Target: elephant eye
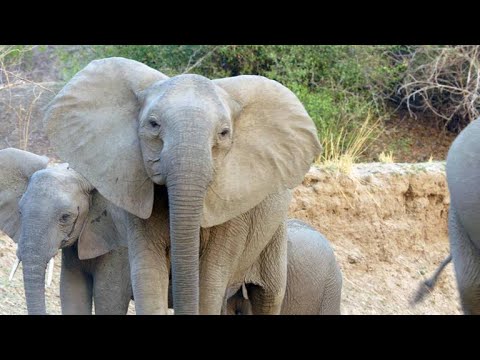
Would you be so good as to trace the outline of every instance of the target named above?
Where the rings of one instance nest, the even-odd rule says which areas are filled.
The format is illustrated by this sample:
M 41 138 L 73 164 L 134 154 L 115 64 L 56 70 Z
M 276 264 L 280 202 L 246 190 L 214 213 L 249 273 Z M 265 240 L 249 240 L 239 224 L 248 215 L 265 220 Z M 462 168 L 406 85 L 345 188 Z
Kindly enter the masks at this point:
M 150 126 L 154 129 L 156 129 L 160 127 L 159 123 L 155 120 L 154 119 L 150 119 L 149 122 Z
M 69 220 L 71 216 L 70 214 L 63 214 L 60 219 L 61 222 L 65 222 Z
M 225 138 L 227 135 L 228 137 L 229 131 L 229 129 L 223 129 L 220 133 L 220 137 Z

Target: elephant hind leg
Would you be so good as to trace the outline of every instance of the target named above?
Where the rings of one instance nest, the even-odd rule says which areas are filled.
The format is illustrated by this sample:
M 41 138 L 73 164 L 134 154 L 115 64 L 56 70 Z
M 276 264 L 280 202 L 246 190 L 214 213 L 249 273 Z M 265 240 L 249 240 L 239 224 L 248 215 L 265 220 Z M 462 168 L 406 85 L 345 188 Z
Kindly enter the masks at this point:
M 331 272 L 326 282 L 323 296 L 321 306 L 320 315 L 341 315 L 341 303 L 342 281 L 342 274 L 338 265 L 335 262 L 332 266 Z
M 456 280 L 464 313 L 472 315 L 480 314 L 480 251 L 474 243 L 462 223 L 469 223 L 468 220 L 460 222 L 457 211 L 452 206 L 450 209 L 448 226 L 450 242 L 451 252 L 454 265 Z

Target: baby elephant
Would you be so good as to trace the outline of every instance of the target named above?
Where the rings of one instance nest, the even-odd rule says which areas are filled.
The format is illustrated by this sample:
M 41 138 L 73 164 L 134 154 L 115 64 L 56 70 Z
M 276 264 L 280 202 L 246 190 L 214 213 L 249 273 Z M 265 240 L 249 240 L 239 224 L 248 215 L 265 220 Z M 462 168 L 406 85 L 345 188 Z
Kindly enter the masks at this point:
M 128 251 L 123 229 L 119 229 L 114 223 L 115 216 L 119 216 L 119 210 L 100 195 L 85 178 L 64 164 L 47 168 L 48 158 L 12 148 L 0 150 L 0 228 L 18 244 L 17 255 L 18 259 L 10 276 L 12 278 L 17 267 L 22 261 L 24 283 L 28 314 L 46 314 L 45 297 L 45 274 L 48 266 L 47 284 L 51 281 L 54 255 L 62 248 L 62 259 L 60 289 L 62 314 L 92 314 L 92 298 L 96 314 L 126 314 L 132 295 L 128 257 Z
M 322 234 L 303 222 L 296 220 L 287 220 L 288 244 L 287 287 L 281 310 L 281 315 L 340 315 L 340 311 L 342 280 L 342 275 L 333 251 L 329 243 Z M 227 309 L 226 314 L 233 315 L 242 315 L 252 314 L 248 297 L 249 284 L 246 284 L 227 301 Z

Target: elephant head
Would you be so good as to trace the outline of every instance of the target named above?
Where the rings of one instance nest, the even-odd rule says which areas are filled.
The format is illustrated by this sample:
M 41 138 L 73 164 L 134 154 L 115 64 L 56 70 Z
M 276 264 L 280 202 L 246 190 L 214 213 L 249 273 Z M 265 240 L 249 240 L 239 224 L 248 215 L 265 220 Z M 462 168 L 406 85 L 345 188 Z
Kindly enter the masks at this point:
M 249 210 L 258 204 L 268 195 L 298 185 L 321 150 L 315 126 L 297 97 L 289 90 L 277 82 L 258 76 L 242 76 L 213 80 L 198 75 L 186 74 L 169 78 L 163 74 L 139 62 L 122 58 L 109 58 L 93 61 L 76 75 L 60 92 L 50 105 L 45 118 L 50 139 L 59 154 L 89 180 L 101 194 L 118 206 L 141 218 L 148 218 L 152 211 L 154 183 L 168 188 L 174 310 L 176 314 L 198 313 L 199 283 L 199 227 L 211 227 L 225 222 Z
M 118 246 L 120 237 L 116 233 L 113 221 L 107 211 L 108 202 L 97 192 L 85 178 L 64 164 L 47 168 L 48 158 L 17 149 L 10 148 L 0 150 L 0 228 L 18 244 L 17 253 L 17 262 L 11 276 L 20 262 L 23 262 L 23 272 L 25 292 L 29 314 L 45 314 L 45 274 L 48 263 L 50 275 L 53 270 L 53 259 L 59 249 L 70 246 L 77 243 L 79 259 L 93 258 L 104 254 Z

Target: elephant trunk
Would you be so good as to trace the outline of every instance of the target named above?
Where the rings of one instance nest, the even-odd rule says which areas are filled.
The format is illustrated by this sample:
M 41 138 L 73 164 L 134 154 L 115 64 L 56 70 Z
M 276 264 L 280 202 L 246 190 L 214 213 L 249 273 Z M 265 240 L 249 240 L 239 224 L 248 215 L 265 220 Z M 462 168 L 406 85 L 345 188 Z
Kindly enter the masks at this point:
M 47 266 L 53 252 L 49 242 L 50 236 L 47 225 L 39 225 L 35 222 L 31 222 L 30 226 L 22 228 L 22 235 L 19 241 L 18 253 L 22 264 L 23 271 L 24 287 L 28 313 L 30 315 L 46 315 L 45 282 Z M 30 219 L 34 215 L 29 215 Z M 36 219 L 41 219 L 38 215 Z
M 175 314 L 199 314 L 199 271 L 200 225 L 206 191 L 212 176 L 212 172 L 206 164 L 210 164 L 209 158 L 199 159 L 199 155 L 205 151 L 189 149 L 176 157 L 181 165 L 168 174 L 166 183 L 168 191 L 170 220 L 171 257 L 172 269 L 172 291 Z
M 28 314 L 31 315 L 46 315 L 45 290 L 45 283 L 46 263 L 40 258 L 36 257 L 34 258 L 26 258 L 22 261 L 23 265 L 23 271 L 24 285 Z

